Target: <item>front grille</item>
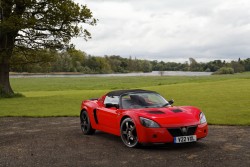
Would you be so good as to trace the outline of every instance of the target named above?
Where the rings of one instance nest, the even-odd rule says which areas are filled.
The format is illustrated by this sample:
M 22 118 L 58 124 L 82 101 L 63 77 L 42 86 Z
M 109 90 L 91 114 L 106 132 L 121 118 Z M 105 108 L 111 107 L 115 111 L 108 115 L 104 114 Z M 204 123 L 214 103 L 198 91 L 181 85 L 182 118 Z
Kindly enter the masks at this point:
M 198 126 L 189 126 L 185 127 L 171 128 L 167 128 L 168 131 L 173 137 L 182 136 L 194 135 L 196 131 L 197 127 Z

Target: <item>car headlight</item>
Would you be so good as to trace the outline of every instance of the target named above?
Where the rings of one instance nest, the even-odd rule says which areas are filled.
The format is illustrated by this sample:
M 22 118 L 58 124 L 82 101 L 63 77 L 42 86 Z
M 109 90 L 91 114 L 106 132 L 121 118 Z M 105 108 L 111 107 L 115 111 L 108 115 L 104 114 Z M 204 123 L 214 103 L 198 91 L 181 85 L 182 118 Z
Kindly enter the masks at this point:
M 203 124 L 207 122 L 206 119 L 206 118 L 203 112 L 201 112 L 200 115 L 200 124 Z
M 160 127 L 157 123 L 151 120 L 146 118 L 140 117 L 140 121 L 143 126 L 151 128 L 156 128 Z

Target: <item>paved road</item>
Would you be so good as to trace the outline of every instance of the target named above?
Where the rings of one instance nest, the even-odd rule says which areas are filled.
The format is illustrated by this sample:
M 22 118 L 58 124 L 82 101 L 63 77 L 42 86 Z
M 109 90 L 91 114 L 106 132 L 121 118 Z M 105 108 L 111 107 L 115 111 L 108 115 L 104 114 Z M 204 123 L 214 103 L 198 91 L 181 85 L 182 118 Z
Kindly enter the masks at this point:
M 177 145 L 172 144 L 147 146 L 139 149 L 131 149 L 124 146 L 119 137 L 107 134 L 99 131 L 93 136 L 83 136 L 79 127 L 79 119 L 75 117 L 47 118 L 28 118 L 8 117 L 6 118 L 0 118 L 0 166 L 81 166 L 85 167 L 92 166 L 127 166 L 131 167 L 136 166 L 165 166 L 186 167 L 215 166 L 224 167 L 222 166 L 250 167 L 250 126 L 246 127 L 226 126 L 210 126 L 208 137 L 196 143 Z

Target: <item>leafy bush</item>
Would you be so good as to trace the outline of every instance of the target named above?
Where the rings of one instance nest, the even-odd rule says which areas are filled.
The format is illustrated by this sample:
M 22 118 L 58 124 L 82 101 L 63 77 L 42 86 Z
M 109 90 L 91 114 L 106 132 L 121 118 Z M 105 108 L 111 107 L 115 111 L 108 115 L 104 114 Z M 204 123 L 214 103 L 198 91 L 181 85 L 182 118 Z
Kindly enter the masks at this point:
M 207 72 L 211 72 L 211 70 L 212 69 L 208 68 L 204 71 Z
M 220 69 L 213 73 L 214 74 L 234 74 L 234 69 L 230 67 L 221 67 Z

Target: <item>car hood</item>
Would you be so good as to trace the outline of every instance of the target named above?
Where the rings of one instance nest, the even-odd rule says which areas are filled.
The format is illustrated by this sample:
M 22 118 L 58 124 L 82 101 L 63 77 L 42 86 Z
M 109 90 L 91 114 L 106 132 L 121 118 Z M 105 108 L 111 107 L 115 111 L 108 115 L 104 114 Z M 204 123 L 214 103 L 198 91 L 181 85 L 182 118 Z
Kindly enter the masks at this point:
M 175 107 L 155 108 L 148 108 L 137 110 L 136 113 L 139 117 L 143 117 L 148 118 L 155 121 L 156 122 L 162 127 L 172 127 L 185 126 L 196 125 L 200 123 L 200 119 L 199 116 L 201 111 L 198 109 L 194 107 L 188 106 L 184 106 L 180 107 Z

